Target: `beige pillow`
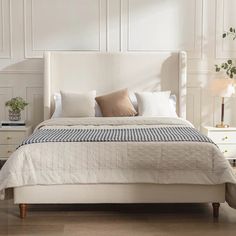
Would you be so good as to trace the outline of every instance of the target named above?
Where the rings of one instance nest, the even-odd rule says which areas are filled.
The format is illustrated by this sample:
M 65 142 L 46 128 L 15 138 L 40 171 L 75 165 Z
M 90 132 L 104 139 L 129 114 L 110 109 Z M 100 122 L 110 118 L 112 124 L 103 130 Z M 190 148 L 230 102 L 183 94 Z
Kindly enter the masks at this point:
M 62 117 L 94 117 L 95 115 L 95 103 L 96 91 L 93 91 L 85 93 L 70 93 L 62 91 L 61 92 L 62 112 Z
M 98 104 L 99 105 L 103 116 L 106 117 L 112 117 L 131 116 L 135 116 L 137 113 L 132 104 L 130 100 L 128 91 L 129 90 L 126 89 L 122 90 L 115 92 L 102 96 L 96 97 L 96 100 Z

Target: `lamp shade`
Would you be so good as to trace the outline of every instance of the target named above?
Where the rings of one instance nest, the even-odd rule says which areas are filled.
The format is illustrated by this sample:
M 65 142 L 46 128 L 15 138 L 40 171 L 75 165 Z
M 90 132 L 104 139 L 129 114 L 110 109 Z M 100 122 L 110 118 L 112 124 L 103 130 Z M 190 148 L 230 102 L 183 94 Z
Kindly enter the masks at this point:
M 230 79 L 214 79 L 212 82 L 212 92 L 214 96 L 225 97 L 231 97 L 235 92 L 235 87 L 234 80 Z

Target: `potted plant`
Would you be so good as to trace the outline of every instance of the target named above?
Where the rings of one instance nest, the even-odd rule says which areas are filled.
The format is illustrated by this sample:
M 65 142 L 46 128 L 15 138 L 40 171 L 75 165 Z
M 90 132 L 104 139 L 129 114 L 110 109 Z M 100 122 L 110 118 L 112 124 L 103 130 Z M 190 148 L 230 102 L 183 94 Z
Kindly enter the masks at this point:
M 226 75 L 227 78 L 232 79 L 235 77 L 236 73 L 236 66 L 232 59 L 228 59 L 228 60 L 224 62 L 219 65 L 215 65 L 215 69 L 217 73 L 218 72 L 224 71 Z M 232 37 L 232 40 L 235 40 L 236 38 L 236 29 L 231 27 L 232 28 L 228 29 L 230 30 L 223 33 L 222 38 Z
M 25 109 L 24 108 L 29 104 L 22 98 L 20 97 L 17 97 L 13 98 L 5 103 L 5 106 L 8 107 L 9 107 L 9 120 L 12 121 L 19 121 L 21 118 L 21 111 Z

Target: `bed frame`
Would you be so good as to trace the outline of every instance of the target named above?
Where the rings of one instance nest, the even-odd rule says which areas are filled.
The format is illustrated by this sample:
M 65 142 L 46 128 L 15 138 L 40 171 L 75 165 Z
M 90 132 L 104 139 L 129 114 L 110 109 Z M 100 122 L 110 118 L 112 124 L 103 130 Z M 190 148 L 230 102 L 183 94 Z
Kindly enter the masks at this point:
M 53 93 L 62 90 L 74 92 L 79 91 L 89 91 L 95 89 L 100 94 L 127 87 L 132 91 L 142 91 L 171 90 L 177 97 L 177 112 L 180 117 L 186 118 L 186 87 L 187 65 L 187 57 L 185 52 L 125 53 L 120 53 L 68 52 L 45 52 L 45 59 L 44 90 L 44 118 L 49 120 L 54 109 L 53 99 Z M 14 202 L 20 206 L 20 217 L 25 219 L 26 215 L 27 204 L 55 204 L 78 203 L 213 203 L 213 216 L 218 217 L 220 203 L 225 202 L 225 185 L 199 185 L 177 184 L 163 185 L 165 184 L 77 184 L 75 185 L 52 185 L 44 186 L 40 185 L 32 186 L 27 186 L 14 188 Z

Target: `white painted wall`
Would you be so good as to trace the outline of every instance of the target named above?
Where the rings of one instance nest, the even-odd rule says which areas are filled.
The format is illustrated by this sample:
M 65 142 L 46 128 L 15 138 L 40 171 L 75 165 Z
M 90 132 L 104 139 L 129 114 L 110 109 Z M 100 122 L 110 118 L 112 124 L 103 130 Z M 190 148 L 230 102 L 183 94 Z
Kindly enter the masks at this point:
M 214 72 L 214 64 L 221 62 L 224 58 L 231 57 L 236 58 L 236 43 L 229 40 L 222 41 L 221 36 L 223 30 L 232 26 L 236 27 L 236 17 L 235 12 L 236 0 L 0 0 L 0 119 L 7 119 L 7 111 L 4 106 L 5 101 L 13 96 L 22 96 L 30 103 L 23 116 L 35 125 L 43 119 L 43 62 L 42 57 L 44 50 L 65 50 L 100 51 L 155 51 L 186 50 L 188 54 L 188 93 L 187 110 L 188 118 L 199 128 L 201 124 L 213 125 L 220 119 L 220 98 L 213 98 L 208 88 L 209 81 L 216 76 Z M 236 104 L 236 98 L 226 99 L 226 120 L 232 125 L 236 125 L 236 111 L 233 111 Z

